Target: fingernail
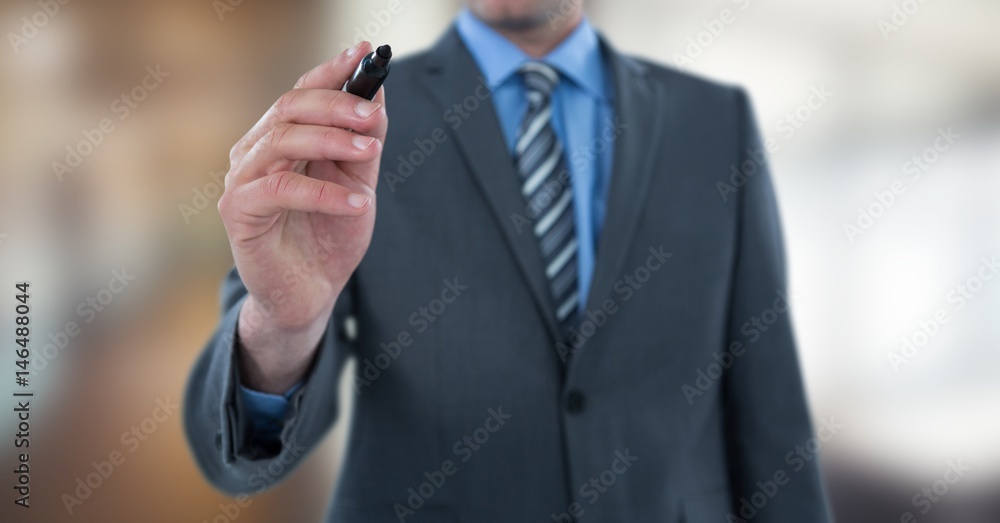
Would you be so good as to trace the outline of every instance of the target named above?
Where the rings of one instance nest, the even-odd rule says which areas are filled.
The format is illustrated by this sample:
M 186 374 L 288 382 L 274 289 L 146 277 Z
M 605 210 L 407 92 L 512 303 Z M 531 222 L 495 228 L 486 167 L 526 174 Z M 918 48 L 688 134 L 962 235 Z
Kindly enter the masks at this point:
M 346 55 L 347 57 L 351 57 L 355 55 L 363 42 L 358 42 L 355 44 L 346 51 Z
M 348 201 L 349 205 L 357 209 L 360 209 L 367 205 L 369 198 L 363 195 L 355 193 L 349 194 Z
M 374 143 L 375 139 L 374 137 L 369 137 L 365 136 L 357 135 L 352 140 L 354 147 L 362 151 L 366 150 Z
M 356 106 L 356 113 L 363 118 L 367 118 L 371 116 L 374 112 L 378 110 L 381 106 L 380 104 L 366 101 L 361 101 Z

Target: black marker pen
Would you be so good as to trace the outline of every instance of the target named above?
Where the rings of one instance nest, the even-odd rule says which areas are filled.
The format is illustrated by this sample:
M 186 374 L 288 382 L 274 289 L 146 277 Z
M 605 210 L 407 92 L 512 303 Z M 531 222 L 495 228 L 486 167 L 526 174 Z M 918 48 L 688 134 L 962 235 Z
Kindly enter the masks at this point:
M 391 46 L 387 45 L 382 45 L 362 59 L 352 77 L 345 85 L 343 90 L 368 100 L 372 100 L 385 81 L 389 73 L 389 62 L 392 56 Z

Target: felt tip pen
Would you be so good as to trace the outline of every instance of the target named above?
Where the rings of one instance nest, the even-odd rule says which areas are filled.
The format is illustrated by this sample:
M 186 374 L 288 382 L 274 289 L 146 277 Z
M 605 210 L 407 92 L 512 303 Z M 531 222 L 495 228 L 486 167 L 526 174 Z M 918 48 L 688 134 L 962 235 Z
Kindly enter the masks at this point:
M 388 76 L 390 68 L 389 63 L 392 56 L 392 51 L 390 45 L 382 45 L 362 59 L 351 78 L 345 85 L 343 90 L 370 101 L 374 98 Z

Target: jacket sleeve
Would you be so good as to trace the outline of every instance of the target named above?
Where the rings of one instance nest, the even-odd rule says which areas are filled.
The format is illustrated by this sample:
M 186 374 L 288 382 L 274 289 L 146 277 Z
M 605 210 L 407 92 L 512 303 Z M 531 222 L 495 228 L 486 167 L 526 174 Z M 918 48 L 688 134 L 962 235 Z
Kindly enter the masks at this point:
M 338 339 L 339 329 L 351 306 L 351 296 L 347 289 L 341 294 L 304 382 L 290 396 L 279 438 L 269 441 L 250 437 L 252 427 L 240 393 L 236 345 L 237 327 L 240 309 L 248 294 L 235 268 L 229 274 L 222 288 L 222 321 L 196 362 L 188 381 L 184 399 L 184 429 L 195 458 L 206 479 L 217 488 L 231 495 L 258 494 L 280 481 L 299 465 L 332 426 L 337 416 L 339 378 L 346 359 L 346 346 Z
M 747 179 L 733 203 L 739 206 L 737 242 L 730 301 L 728 343 L 733 354 L 741 353 L 727 373 L 723 383 L 733 468 L 734 516 L 756 523 L 813 523 L 829 521 L 818 464 L 819 456 L 798 452 L 814 438 L 797 356 L 790 316 L 782 236 L 775 197 L 763 147 L 746 93 L 739 91 L 737 96 L 740 119 L 740 162 L 755 162 L 758 169 L 746 168 Z

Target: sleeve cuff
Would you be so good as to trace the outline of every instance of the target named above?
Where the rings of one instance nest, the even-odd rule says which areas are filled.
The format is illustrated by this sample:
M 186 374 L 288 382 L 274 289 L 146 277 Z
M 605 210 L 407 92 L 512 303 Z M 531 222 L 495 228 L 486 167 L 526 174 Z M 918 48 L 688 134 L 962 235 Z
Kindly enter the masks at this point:
M 282 395 L 261 392 L 250 389 L 240 384 L 239 387 L 242 404 L 243 412 L 249 425 L 249 436 L 252 443 L 272 443 L 278 441 L 284 424 L 290 400 L 293 394 L 301 387 L 302 383 L 298 383 Z

